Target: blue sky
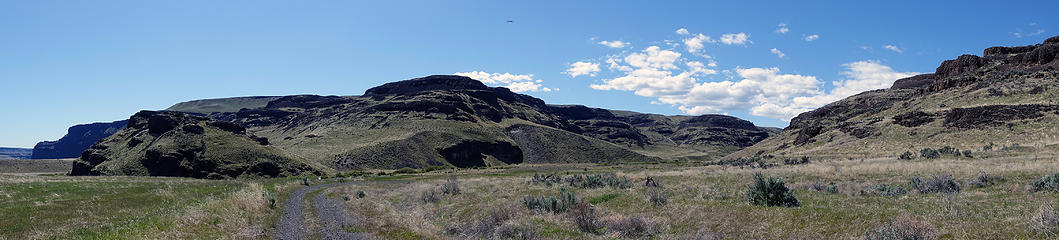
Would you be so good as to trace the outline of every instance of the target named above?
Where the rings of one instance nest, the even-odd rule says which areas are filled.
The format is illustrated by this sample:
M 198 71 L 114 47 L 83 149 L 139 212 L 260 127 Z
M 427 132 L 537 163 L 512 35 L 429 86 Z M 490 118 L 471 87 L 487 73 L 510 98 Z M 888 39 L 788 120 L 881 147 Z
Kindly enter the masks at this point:
M 896 77 L 932 71 L 942 61 L 963 54 L 979 54 L 987 46 L 1036 44 L 1059 31 L 1056 2 L 918 1 L 841 2 L 661 1 L 466 1 L 452 2 L 426 1 L 2 1 L 0 9 L 0 146 L 31 147 L 38 141 L 59 139 L 70 125 L 124 119 L 141 109 L 163 109 L 179 101 L 234 96 L 309 94 L 332 95 L 360 95 L 365 89 L 387 82 L 437 74 L 459 73 L 474 76 L 495 86 L 509 86 L 553 104 L 575 104 L 662 114 L 728 113 L 765 126 L 785 127 L 790 116 L 863 89 L 887 85 Z

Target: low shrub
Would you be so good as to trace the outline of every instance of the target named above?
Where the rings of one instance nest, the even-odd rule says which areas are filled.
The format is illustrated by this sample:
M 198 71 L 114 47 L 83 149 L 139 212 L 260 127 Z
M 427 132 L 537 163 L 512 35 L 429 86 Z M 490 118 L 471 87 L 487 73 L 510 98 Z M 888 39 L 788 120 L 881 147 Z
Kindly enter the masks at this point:
M 883 226 L 879 227 L 872 231 L 866 232 L 864 239 L 869 240 L 891 240 L 902 239 L 917 240 L 921 239 L 924 240 L 937 239 L 936 230 L 927 223 L 906 215 L 903 215 Z
M 920 156 L 927 159 L 933 159 L 940 158 L 940 154 L 937 150 L 930 148 L 925 148 L 920 151 Z
M 362 190 L 357 190 L 356 193 L 356 197 L 358 198 L 362 198 L 366 197 L 366 193 Z
M 610 221 L 606 224 L 608 230 L 616 232 L 622 237 L 627 238 L 635 238 L 647 236 L 651 234 L 651 225 L 642 217 L 634 216 L 632 217 L 620 217 Z
M 795 165 L 806 164 L 810 163 L 810 159 L 807 155 L 799 158 L 788 158 L 784 159 L 784 163 L 788 165 Z
M 910 187 L 917 190 L 920 194 L 937 193 L 955 193 L 961 191 L 961 185 L 950 175 L 934 175 L 925 181 L 916 176 L 910 180 Z
M 558 184 L 558 183 L 562 182 L 562 179 L 558 176 L 554 174 L 543 175 L 535 173 L 533 177 L 531 179 L 529 183 L 532 184 L 540 184 L 545 185 L 550 187 L 554 184 Z
M 1048 238 L 1059 236 L 1059 212 L 1056 211 L 1054 207 L 1049 204 L 1042 204 L 1039 208 L 1036 214 L 1030 218 L 1029 229 L 1036 234 L 1044 236 Z
M 526 207 L 531 210 L 546 212 L 559 213 L 568 211 L 570 207 L 580 202 L 572 192 L 568 192 L 565 188 L 561 188 L 558 196 L 539 196 L 541 197 L 527 196 L 520 202 Z
M 903 187 L 884 184 L 877 184 L 873 187 L 868 189 L 862 189 L 860 195 L 878 195 L 894 197 L 903 195 L 907 194 L 908 191 Z
M 650 190 L 648 193 L 648 199 L 650 203 L 652 203 L 653 206 L 658 207 L 666 205 L 668 201 L 668 197 L 666 193 L 662 190 L 654 189 L 655 190 Z
M 977 176 L 967 180 L 966 185 L 973 187 L 979 188 L 988 186 L 993 185 L 1004 180 L 1003 177 L 998 176 L 990 175 L 985 172 L 980 172 Z
M 415 169 L 408 167 L 403 167 L 399 169 L 394 171 L 393 173 L 396 174 L 412 174 L 417 173 L 419 172 Z
M 437 191 L 432 188 L 427 190 L 426 190 L 421 193 L 420 200 L 425 203 L 435 203 L 439 201 L 440 201 L 440 197 L 438 196 Z
M 441 185 L 441 189 L 444 194 L 455 195 L 457 195 L 461 193 L 461 192 L 458 180 L 455 176 L 451 176 L 446 183 L 445 183 Z
M 748 186 L 748 190 L 746 196 L 748 203 L 754 205 L 793 207 L 800 206 L 800 202 L 795 196 L 792 190 L 787 187 L 782 178 L 766 177 L 759 173 L 754 174 L 754 182 Z
M 1037 180 L 1031 182 L 1028 187 L 1029 191 L 1033 192 L 1046 191 L 1059 192 L 1059 172 L 1054 174 L 1045 176 Z
M 578 203 L 571 208 L 568 215 L 579 229 L 588 233 L 598 234 L 604 226 L 593 206 L 587 203 Z
M 972 154 L 972 151 L 968 150 L 963 150 L 962 153 L 963 156 L 969 158 L 974 158 Z
M 915 154 L 909 151 L 907 151 L 903 153 L 899 156 L 899 159 L 904 160 L 911 160 L 915 158 Z
M 442 166 L 434 165 L 430 165 L 432 166 L 428 166 L 423 169 L 424 172 L 430 172 L 444 170 L 449 169 L 449 167 L 448 166 L 440 165 Z
M 590 189 L 608 187 L 624 189 L 632 188 L 632 181 L 625 177 L 620 177 L 613 173 L 609 173 L 607 174 L 601 174 L 589 175 L 577 174 L 569 176 L 564 179 L 571 187 L 584 188 Z

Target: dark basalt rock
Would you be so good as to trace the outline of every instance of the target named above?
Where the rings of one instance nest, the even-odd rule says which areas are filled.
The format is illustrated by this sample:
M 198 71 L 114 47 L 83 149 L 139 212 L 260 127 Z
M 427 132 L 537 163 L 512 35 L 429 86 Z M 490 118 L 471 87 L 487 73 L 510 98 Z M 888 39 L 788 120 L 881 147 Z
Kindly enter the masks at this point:
M 804 145 L 808 143 L 812 142 L 812 138 L 822 133 L 824 129 L 820 126 L 809 126 L 798 130 L 798 133 L 794 142 L 795 145 Z
M 442 75 L 433 75 L 431 76 L 401 81 L 388 83 L 375 87 L 369 89 L 365 92 L 364 96 L 381 95 L 404 94 L 416 93 L 424 91 L 441 90 L 487 90 L 491 88 L 480 82 L 464 76 Z
M 901 79 L 895 81 L 891 89 L 917 89 L 924 88 L 931 85 L 935 79 L 933 74 L 922 74 L 910 77 Z
M 301 95 L 295 95 L 293 96 L 286 96 L 269 102 L 265 108 L 271 109 L 286 108 L 319 108 L 350 103 L 355 101 L 346 97 L 334 96 Z
M 1027 104 L 1029 105 L 994 105 L 966 108 L 954 108 L 946 115 L 945 126 L 964 128 L 978 128 L 999 126 L 1010 121 L 1032 119 L 1042 117 L 1052 111 L 1059 110 L 1059 105 Z
M 68 133 L 63 137 L 56 141 L 44 141 L 39 143 L 34 147 L 31 159 L 47 159 L 74 158 L 79 156 L 96 142 L 113 134 L 124 128 L 128 125 L 128 120 L 122 120 L 108 123 L 98 123 L 78 125 L 69 128 Z
M 487 142 L 471 140 L 466 140 L 446 148 L 438 149 L 438 153 L 444 157 L 447 161 L 457 167 L 465 168 L 474 167 L 482 167 L 486 166 L 485 159 L 487 155 L 507 164 L 517 164 L 523 162 L 523 153 L 520 148 L 508 142 Z
M 139 175 L 208 178 L 232 178 L 246 175 L 275 177 L 282 175 L 291 175 L 312 169 L 308 166 L 285 156 L 278 155 L 272 150 L 260 145 L 268 145 L 268 139 L 245 134 L 245 129 L 236 124 L 219 121 L 186 113 L 165 111 L 141 111 L 132 116 L 128 121 L 128 127 L 111 136 L 100 141 L 84 152 L 78 160 L 73 163 L 72 175 Z
M 909 127 L 917 127 L 934 121 L 934 115 L 920 111 L 911 111 L 913 112 L 908 112 L 894 116 L 893 119 L 894 123 L 902 126 Z
M 705 115 L 697 116 L 682 122 L 679 125 L 680 128 L 697 127 L 713 127 L 748 130 L 760 130 L 753 123 L 734 117 L 723 115 L 717 115 L 709 114 Z
M 935 74 L 937 79 L 942 79 L 963 74 L 964 73 L 971 72 L 983 66 L 986 61 L 980 57 L 973 55 L 964 55 L 960 56 L 956 59 L 943 61 L 941 65 L 936 70 Z
M 1046 44 L 1059 44 L 1059 36 L 1054 36 L 1047 39 L 1042 43 Z

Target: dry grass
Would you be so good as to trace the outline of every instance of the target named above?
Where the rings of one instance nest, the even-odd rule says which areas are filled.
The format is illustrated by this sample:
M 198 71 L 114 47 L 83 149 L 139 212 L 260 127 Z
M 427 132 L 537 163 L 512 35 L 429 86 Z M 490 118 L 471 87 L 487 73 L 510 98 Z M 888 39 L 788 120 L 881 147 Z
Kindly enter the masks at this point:
M 417 198 L 420 193 L 445 183 L 446 175 L 432 174 L 423 179 L 405 183 L 384 181 L 336 190 L 351 195 L 357 190 L 368 191 L 367 197 L 346 202 L 350 210 L 369 219 L 362 228 L 388 238 L 409 239 L 417 238 L 448 239 L 466 237 L 451 231 L 487 217 L 490 209 L 516 204 L 525 196 L 555 196 L 566 183 L 552 185 L 528 184 L 534 173 L 566 175 L 581 173 L 585 170 L 592 173 L 613 173 L 632 180 L 634 187 L 629 189 L 604 188 L 592 189 L 567 188 L 583 200 L 598 199 L 592 206 L 602 226 L 597 232 L 583 230 L 569 214 L 557 214 L 520 210 L 521 216 L 496 225 L 529 224 L 535 230 L 536 237 L 554 239 L 602 239 L 621 238 L 702 239 L 716 238 L 753 239 L 826 239 L 863 238 L 866 233 L 906 215 L 917 221 L 930 223 L 939 239 L 994 238 L 1030 238 L 1037 235 L 1029 224 L 1041 203 L 1057 198 L 1058 193 L 1031 193 L 1025 190 L 1026 183 L 1059 168 L 1059 161 L 1048 159 L 1033 160 L 1032 156 L 967 159 L 940 159 L 929 161 L 901 161 L 889 158 L 819 161 L 801 165 L 759 169 L 718 166 L 648 165 L 597 166 L 589 165 L 537 166 L 502 170 L 462 170 L 456 173 L 462 191 L 461 195 L 441 195 L 436 203 L 425 203 Z M 975 188 L 965 187 L 959 195 L 938 193 L 894 195 L 863 194 L 863 190 L 882 184 L 909 189 L 908 180 L 914 176 L 951 175 L 960 183 L 978 177 L 982 171 L 1007 180 Z M 749 206 L 745 201 L 745 191 L 754 173 L 782 177 L 793 187 L 802 206 L 794 208 Z M 657 189 L 644 186 L 647 175 L 663 184 L 668 199 L 665 205 L 651 204 L 650 195 Z M 838 194 L 808 189 L 812 183 L 829 185 L 834 182 Z

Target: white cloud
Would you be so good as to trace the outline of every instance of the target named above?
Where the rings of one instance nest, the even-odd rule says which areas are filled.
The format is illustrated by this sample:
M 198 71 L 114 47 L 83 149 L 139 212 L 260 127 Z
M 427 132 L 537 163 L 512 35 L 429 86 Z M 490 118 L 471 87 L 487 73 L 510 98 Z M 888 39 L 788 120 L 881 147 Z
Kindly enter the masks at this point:
M 811 35 L 804 37 L 804 40 L 810 42 L 816 40 L 820 37 L 818 34 L 815 34 Z
M 903 50 L 896 46 L 892 45 L 884 45 L 883 48 L 889 50 L 899 53 L 903 53 L 904 50 Z
M 775 32 L 781 34 L 785 34 L 789 32 L 789 28 L 785 27 L 788 25 L 785 23 L 780 22 L 778 25 L 779 28 L 775 30 Z
M 681 29 L 676 30 L 676 33 L 680 35 L 689 35 L 690 33 L 687 29 L 683 28 L 679 28 Z
M 749 39 L 749 35 L 741 32 L 742 33 L 731 33 L 722 35 L 720 39 L 721 43 L 723 43 L 729 45 L 742 45 L 748 42 L 750 42 Z
M 482 71 L 474 71 L 470 72 L 457 72 L 452 75 L 466 76 L 489 85 L 497 85 L 505 87 L 514 92 L 533 92 L 542 91 L 546 92 L 554 90 L 550 88 L 543 87 L 540 80 L 533 79 L 533 74 L 518 75 L 507 73 L 490 73 Z
M 629 45 L 629 42 L 625 42 L 618 40 L 614 40 L 616 41 L 601 41 L 597 43 L 611 48 L 623 48 Z
M 784 58 L 785 56 L 785 54 L 781 51 L 776 48 L 773 48 L 769 51 L 772 53 L 776 55 L 777 55 L 778 58 Z
M 625 57 L 624 62 L 635 68 L 652 68 L 664 70 L 679 69 L 674 63 L 681 57 L 680 53 L 668 50 L 663 50 L 659 47 L 655 46 L 650 46 L 641 53 L 632 53 Z
M 712 37 L 701 34 L 699 34 L 694 37 L 685 39 L 684 43 L 689 53 L 696 53 L 704 48 L 704 43 L 713 43 L 717 41 L 710 39 Z
M 707 64 L 697 61 L 685 61 L 686 71 L 674 68 L 670 69 L 660 69 L 669 64 L 674 64 L 681 59 L 666 58 L 665 63 L 623 66 L 619 60 L 607 61 L 612 65 L 610 69 L 623 69 L 624 76 L 602 81 L 604 83 L 591 85 L 592 89 L 607 90 L 632 91 L 635 95 L 654 98 L 651 103 L 672 105 L 687 114 L 721 113 L 731 111 L 746 111 L 753 115 L 778 119 L 788 121 L 796 115 L 864 91 L 889 87 L 895 80 L 917 74 L 913 73 L 896 72 L 891 68 L 875 61 L 859 61 L 842 65 L 846 70 L 841 73 L 845 79 L 831 82 L 834 87 L 830 91 L 824 90 L 825 84 L 814 76 L 793 74 L 784 74 L 777 68 L 736 68 L 733 75 L 739 80 L 701 81 L 696 77 L 705 77 L 719 72 L 705 67 L 717 64 Z M 652 55 L 647 51 L 634 54 Z
M 571 67 L 566 70 L 562 73 L 572 76 L 570 77 L 576 77 L 582 75 L 587 75 L 591 77 L 596 76 L 596 73 L 600 71 L 599 63 L 595 63 L 579 61 L 568 65 Z

